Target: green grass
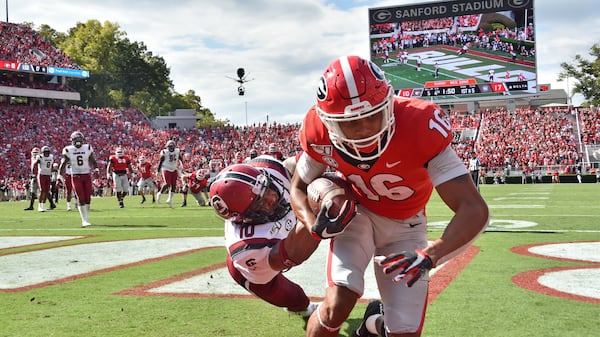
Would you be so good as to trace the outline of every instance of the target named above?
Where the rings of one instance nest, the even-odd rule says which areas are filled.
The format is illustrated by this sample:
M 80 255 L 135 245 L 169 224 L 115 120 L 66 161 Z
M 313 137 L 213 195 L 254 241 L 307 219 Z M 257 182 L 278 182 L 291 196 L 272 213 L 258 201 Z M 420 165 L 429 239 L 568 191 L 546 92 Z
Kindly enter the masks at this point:
M 484 185 L 481 190 L 491 209 L 492 227 L 474 243 L 482 250 L 462 273 L 428 308 L 423 336 L 590 336 L 596 334 L 600 311 L 598 304 L 549 296 L 523 289 L 512 283 L 511 277 L 524 271 L 548 268 L 592 264 L 553 260 L 515 254 L 509 250 L 513 247 L 526 244 L 556 242 L 600 241 L 600 205 L 597 201 L 600 185 L 592 184 Z M 16 292 L 0 292 L 0 336 L 22 337 L 57 336 L 119 337 L 128 336 L 304 336 L 304 321 L 264 302 L 250 298 L 145 296 L 116 294 L 121 291 L 161 281 L 223 262 L 225 257 L 225 249 L 213 248 L 92 275 L 53 285 Z M 210 208 L 193 207 L 170 209 L 164 205 L 138 204 L 139 197 L 127 197 L 125 209 L 118 209 L 115 198 L 93 199 L 90 220 L 96 226 L 82 229 L 78 213 L 64 211 L 65 203 L 61 201 L 58 209 L 48 213 L 24 212 L 25 202 L 0 203 L 0 236 L 87 235 L 78 240 L 0 249 L 0 257 L 46 248 L 83 243 L 151 238 L 173 238 L 223 235 L 222 224 Z M 429 222 L 448 221 L 451 214 L 435 194 L 428 209 Z M 365 305 L 359 302 L 341 331 L 341 336 L 348 336 L 361 320 Z M 535 227 L 507 230 L 501 227 L 514 220 L 537 222 Z M 441 235 L 441 229 L 432 226 L 429 233 L 431 240 Z M 533 208 L 519 208 L 515 207 L 538 205 Z

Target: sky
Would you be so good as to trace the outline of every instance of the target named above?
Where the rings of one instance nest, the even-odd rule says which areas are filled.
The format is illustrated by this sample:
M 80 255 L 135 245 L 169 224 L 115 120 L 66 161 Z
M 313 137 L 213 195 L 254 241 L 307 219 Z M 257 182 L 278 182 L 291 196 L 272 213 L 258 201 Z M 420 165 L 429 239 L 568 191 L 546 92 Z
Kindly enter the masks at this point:
M 151 53 L 163 57 L 170 69 L 175 91 L 182 94 L 192 89 L 200 97 L 202 105 L 212 111 L 217 119 L 227 120 L 236 125 L 270 122 L 291 123 L 301 122 L 304 115 L 314 102 L 317 81 L 328 64 L 341 55 L 357 55 L 369 58 L 368 8 L 432 2 L 419 0 L 370 1 L 366 0 L 176 0 L 168 1 L 146 0 L 127 1 L 119 0 L 5 0 L 0 3 L 1 19 L 14 23 L 32 22 L 36 29 L 44 23 L 60 32 L 66 32 L 78 23 L 92 19 L 117 23 L 131 41 L 143 42 Z M 538 75 L 538 83 L 569 92 L 575 82 L 557 81 L 561 62 L 573 63 L 576 53 L 591 60 L 589 52 L 592 45 L 600 42 L 600 10 L 595 0 L 536 0 L 535 5 Z M 237 78 L 236 71 L 241 67 L 245 69 L 249 82 L 245 84 L 246 93 L 243 97 L 237 94 L 238 83 L 228 77 Z M 576 94 L 572 104 L 579 104 L 583 99 Z

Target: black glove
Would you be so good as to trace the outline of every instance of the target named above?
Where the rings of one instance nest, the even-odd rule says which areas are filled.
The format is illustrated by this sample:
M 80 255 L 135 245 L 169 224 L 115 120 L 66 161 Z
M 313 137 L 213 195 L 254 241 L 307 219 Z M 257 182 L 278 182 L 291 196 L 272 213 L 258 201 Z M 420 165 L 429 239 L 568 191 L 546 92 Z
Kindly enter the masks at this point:
M 311 229 L 313 236 L 323 239 L 330 239 L 342 233 L 346 227 L 353 219 L 357 212 L 357 206 L 355 200 L 346 200 L 342 206 L 339 212 L 335 217 L 331 218 L 328 213 L 333 203 L 331 200 L 328 200 L 319 212 L 315 223 Z
M 386 257 L 377 257 L 376 260 L 381 267 L 383 267 L 384 274 L 398 273 L 392 278 L 396 282 L 400 282 L 404 279 L 406 279 L 406 285 L 410 287 L 433 267 L 432 261 L 428 255 L 421 250 L 418 249 L 413 252 L 407 252 L 407 251 L 391 254 Z

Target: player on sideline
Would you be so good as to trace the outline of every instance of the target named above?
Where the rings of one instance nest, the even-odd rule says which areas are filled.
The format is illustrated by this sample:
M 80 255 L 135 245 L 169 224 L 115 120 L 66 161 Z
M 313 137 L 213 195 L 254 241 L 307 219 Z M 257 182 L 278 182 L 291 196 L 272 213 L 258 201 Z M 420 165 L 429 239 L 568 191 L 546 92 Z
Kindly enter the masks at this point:
M 297 220 L 290 206 L 290 196 L 289 192 L 290 174 L 281 162 L 268 155 L 261 155 L 247 163 L 231 165 L 220 171 L 210 186 L 210 203 L 218 215 L 225 219 L 225 245 L 227 249 L 227 267 L 232 278 L 249 292 L 269 303 L 305 317 L 309 316 L 318 305 L 311 302 L 301 287 L 284 276 L 278 267 L 286 263 L 285 253 L 281 252 L 285 239 L 296 230 Z M 314 241 L 309 234 L 308 240 Z
M 93 149 L 90 144 L 84 144 L 84 135 L 79 131 L 74 131 L 70 137 L 72 144 L 63 148 L 61 162 L 59 167 L 59 171 L 62 176 L 65 172 L 66 167 L 69 163 L 71 166 L 71 177 L 72 185 L 78 201 L 78 207 L 82 221 L 82 227 L 87 227 L 91 226 L 88 217 L 93 190 L 92 185 L 91 170 L 92 166 L 95 172 L 99 172 L 98 164 L 95 158 Z
M 106 175 L 109 182 L 112 180 L 114 188 L 119 205 L 120 208 L 124 208 L 124 198 L 127 194 L 129 189 L 129 185 L 128 172 L 130 175 L 133 171 L 130 156 L 125 154 L 123 148 L 119 146 L 115 149 L 115 153 L 109 157 L 108 164 L 106 170 Z
M 298 160 L 290 188 L 292 205 L 299 221 L 305 229 L 322 238 L 332 238 L 327 264 L 328 287 L 323 302 L 308 321 L 306 337 L 338 336 L 339 329 L 364 291 L 364 274 L 368 265 L 376 261 L 375 274 L 381 299 L 370 304 L 354 336 L 364 337 L 383 336 L 393 337 L 420 336 L 425 316 L 429 281 L 428 271 L 464 251 L 484 229 L 488 220 L 488 208 L 472 181 L 465 165 L 451 147 L 452 133 L 440 107 L 425 100 L 397 97 L 381 69 L 374 63 L 356 56 L 343 56 L 331 62 L 318 83 L 316 104 L 306 114 L 299 136 L 303 152 Z M 324 224 L 310 209 L 307 198 L 307 186 L 331 165 L 351 183 L 359 203 L 356 215 L 350 222 L 339 216 Z M 454 214 L 440 238 L 428 242 L 425 208 L 434 188 Z M 288 255 L 294 254 L 293 245 L 286 245 Z M 300 248 L 306 249 L 307 242 L 302 242 Z
M 177 148 L 174 140 L 169 140 L 166 144 L 166 148 L 160 151 L 160 158 L 157 170 L 161 175 L 164 183 L 157 194 L 157 200 L 160 204 L 161 194 L 168 192 L 168 197 L 166 201 L 170 208 L 173 208 L 172 201 L 173 195 L 177 188 L 177 182 L 179 178 L 178 167 L 179 163 L 183 161 L 183 155 L 179 148 Z

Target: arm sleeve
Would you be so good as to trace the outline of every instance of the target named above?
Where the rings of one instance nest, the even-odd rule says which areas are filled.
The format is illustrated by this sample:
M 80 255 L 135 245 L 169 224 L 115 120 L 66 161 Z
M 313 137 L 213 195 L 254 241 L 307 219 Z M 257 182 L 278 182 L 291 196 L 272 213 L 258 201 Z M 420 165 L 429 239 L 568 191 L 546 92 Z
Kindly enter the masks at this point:
M 318 162 L 310 157 L 305 151 L 300 156 L 296 164 L 296 170 L 295 174 L 298 174 L 303 181 L 308 184 L 312 181 L 318 177 L 326 170 L 327 166 Z
M 432 159 L 428 164 L 428 172 L 431 180 L 435 187 L 445 182 L 457 177 L 468 173 L 466 166 L 451 147 L 451 145 L 449 145 Z

